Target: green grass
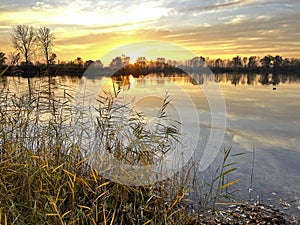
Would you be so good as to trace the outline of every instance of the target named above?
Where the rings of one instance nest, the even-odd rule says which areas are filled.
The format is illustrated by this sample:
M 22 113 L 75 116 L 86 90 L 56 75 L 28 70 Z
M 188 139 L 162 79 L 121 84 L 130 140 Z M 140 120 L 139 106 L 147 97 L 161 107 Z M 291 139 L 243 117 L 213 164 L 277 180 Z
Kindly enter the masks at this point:
M 113 182 L 105 178 L 90 166 L 80 143 L 84 135 L 84 131 L 79 134 L 73 131 L 74 113 L 80 122 L 80 112 L 74 112 L 72 107 L 72 95 L 66 94 L 69 90 L 63 91 L 60 95 L 54 94 L 53 90 L 58 87 L 51 84 L 50 80 L 41 85 L 33 87 L 26 93 L 16 94 L 9 91 L 9 86 L 1 90 L 0 103 L 0 224 L 146 224 L 192 224 L 196 221 L 190 209 L 190 204 L 186 199 L 186 194 L 193 190 L 192 180 L 196 177 L 193 171 L 194 163 L 189 164 L 171 178 L 151 185 L 139 186 L 131 186 Z M 138 113 L 132 115 L 131 128 L 135 133 L 135 138 L 141 140 L 139 144 L 148 143 L 151 152 L 142 152 L 143 148 L 135 148 L 139 151 L 128 148 L 121 150 L 111 141 L 110 148 L 116 157 L 127 162 L 135 164 L 152 163 L 157 151 L 168 152 L 169 146 L 161 142 L 162 137 L 167 139 L 178 140 L 180 135 L 174 127 L 159 127 L 152 135 L 145 132 L 143 116 Z M 224 193 L 228 193 L 226 189 L 237 181 L 226 180 L 227 175 L 236 170 L 227 161 L 231 149 L 225 149 L 223 164 L 216 171 L 210 183 L 205 184 L 209 191 L 205 195 L 205 199 L 200 206 L 200 210 L 207 207 L 212 207 Z M 99 133 L 114 141 L 113 133 L 117 131 L 107 115 L 113 110 L 112 103 L 114 95 L 100 100 L 103 107 L 98 108 L 98 119 Z M 168 101 L 167 96 L 160 112 L 160 117 L 166 117 L 164 111 Z M 152 146 L 160 146 L 159 150 Z

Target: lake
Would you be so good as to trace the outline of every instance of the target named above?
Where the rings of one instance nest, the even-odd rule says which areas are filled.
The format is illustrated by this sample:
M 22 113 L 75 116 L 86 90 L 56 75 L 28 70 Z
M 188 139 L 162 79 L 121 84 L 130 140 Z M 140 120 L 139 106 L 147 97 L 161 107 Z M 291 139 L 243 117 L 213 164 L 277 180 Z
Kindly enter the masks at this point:
M 238 195 L 245 199 L 250 198 L 254 201 L 261 201 L 265 203 L 274 205 L 290 214 L 300 214 L 300 79 L 295 76 L 276 75 L 276 80 L 273 75 L 241 74 L 236 75 L 228 74 L 218 74 L 214 77 L 192 74 L 192 77 L 177 74 L 173 76 L 161 74 L 149 74 L 151 75 L 137 77 L 125 76 L 121 78 L 99 77 L 91 79 L 63 76 L 49 78 L 30 78 L 29 83 L 27 78 L 13 77 L 4 77 L 0 85 L 0 89 L 4 92 L 8 86 L 10 91 L 17 94 L 28 93 L 28 83 L 31 89 L 51 90 L 52 94 L 59 98 L 68 95 L 78 97 L 78 87 L 82 87 L 83 83 L 89 87 L 85 89 L 86 102 L 97 96 L 102 88 L 112 89 L 113 82 L 116 88 L 121 86 L 124 95 L 129 102 L 135 97 L 136 109 L 145 112 L 147 117 L 152 118 L 156 115 L 165 97 L 170 96 L 170 106 L 167 111 L 172 119 L 181 121 L 186 133 L 200 137 L 200 144 L 190 143 L 198 151 L 212 135 L 215 130 L 220 130 L 224 133 L 224 137 L 221 141 L 221 147 L 212 162 L 202 162 L 207 164 L 199 172 L 199 179 L 206 176 L 206 174 L 220 163 L 221 151 L 226 146 L 232 146 L 232 153 L 247 153 L 233 159 L 239 162 L 238 169 L 230 176 L 241 179 L 234 187 L 240 190 Z M 215 92 L 219 92 L 226 110 L 226 126 L 216 127 L 213 123 L 211 110 L 212 104 L 220 104 L 209 99 L 215 97 Z M 216 79 L 219 88 L 210 92 L 204 88 Z M 195 85 L 194 79 L 198 79 L 200 85 Z M 206 153 L 202 152 L 201 157 Z

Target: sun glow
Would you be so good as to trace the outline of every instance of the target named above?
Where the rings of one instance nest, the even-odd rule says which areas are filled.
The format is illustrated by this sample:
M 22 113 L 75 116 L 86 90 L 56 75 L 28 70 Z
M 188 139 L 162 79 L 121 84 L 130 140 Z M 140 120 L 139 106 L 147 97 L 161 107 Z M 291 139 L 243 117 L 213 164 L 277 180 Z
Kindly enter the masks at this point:
M 133 85 L 135 81 L 134 77 L 131 75 L 129 77 L 129 81 L 131 85 Z
M 109 64 L 113 58 L 124 55 L 130 57 L 130 62 L 133 63 L 140 57 L 145 57 L 147 61 L 154 61 L 158 58 L 163 58 L 166 60 L 183 60 L 190 59 L 195 56 L 191 51 L 173 43 L 168 42 L 158 41 L 153 40 L 151 41 L 145 41 L 133 42 L 115 48 L 110 51 L 101 57 L 100 58 L 104 65 L 109 65 Z
M 13 4 L 7 0 L 0 2 L 0 19 L 1 23 L 0 30 L 0 50 L 8 54 L 14 51 L 10 39 L 12 27 L 22 23 L 36 28 L 43 26 L 49 27 L 55 36 L 55 40 L 52 51 L 57 54 L 59 60 L 69 61 L 79 56 L 86 60 L 97 60 L 104 54 L 112 51 L 115 47 L 132 43 L 139 41 L 156 40 L 178 44 L 199 56 L 214 58 L 231 59 L 238 54 L 247 57 L 254 55 L 261 57 L 268 54 L 278 54 L 288 58 L 299 57 L 299 27 L 294 21 L 299 21 L 299 5 L 295 4 L 279 6 L 270 2 L 266 5 L 255 5 L 257 1 L 231 1 L 232 3 L 219 4 L 215 1 L 211 1 L 204 7 L 197 1 L 183 1 L 188 4 L 177 3 L 164 0 L 160 1 L 110 1 L 106 0 L 96 1 L 89 0 L 39 1 L 30 1 L 30 3 L 15 0 Z M 125 54 L 131 57 L 131 63 L 135 62 L 137 58 L 143 56 L 150 60 L 154 60 L 158 57 L 174 60 L 183 60 L 190 59 L 183 52 L 158 48 L 149 50 L 148 46 L 141 44 L 137 49 L 122 51 L 103 62 L 107 66 L 112 58 Z M 277 11 L 276 15 L 272 12 Z

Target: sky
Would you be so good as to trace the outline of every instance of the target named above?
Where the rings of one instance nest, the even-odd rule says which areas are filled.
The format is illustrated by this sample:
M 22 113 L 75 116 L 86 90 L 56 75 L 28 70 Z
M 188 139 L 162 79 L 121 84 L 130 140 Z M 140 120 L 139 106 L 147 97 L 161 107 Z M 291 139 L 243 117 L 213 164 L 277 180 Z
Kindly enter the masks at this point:
M 53 50 L 61 60 L 71 60 L 80 57 L 86 60 L 96 60 L 116 47 L 132 43 L 152 40 L 171 43 L 186 49 L 196 55 L 213 58 L 231 58 L 237 55 L 248 57 L 254 55 L 261 57 L 268 54 L 286 57 L 300 57 L 300 0 L 213 0 L 209 1 L 203 0 L 63 0 L 26 1 L 20 0 L 0 0 L 0 50 L 7 54 L 14 51 L 11 40 L 12 27 L 21 24 L 26 24 L 35 27 L 46 26 L 50 28 L 55 37 Z M 180 59 L 180 53 L 171 55 L 169 59 Z

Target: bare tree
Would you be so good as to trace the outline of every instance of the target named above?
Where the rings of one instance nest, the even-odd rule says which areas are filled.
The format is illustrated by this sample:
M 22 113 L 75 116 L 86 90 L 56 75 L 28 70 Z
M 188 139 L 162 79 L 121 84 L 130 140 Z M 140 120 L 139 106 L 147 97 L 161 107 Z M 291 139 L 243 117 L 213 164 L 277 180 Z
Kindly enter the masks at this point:
M 37 37 L 39 45 L 42 47 L 45 56 L 46 62 L 46 64 L 49 65 L 51 60 L 50 61 L 51 56 L 49 59 L 51 48 L 53 46 L 53 42 L 55 38 L 53 34 L 52 34 L 50 29 L 46 27 L 42 27 L 37 30 Z
M 13 28 L 12 38 L 14 47 L 17 50 L 24 56 L 26 64 L 27 65 L 29 64 L 29 60 L 31 55 L 33 52 L 36 39 L 35 37 L 35 33 L 33 27 L 26 25 L 19 25 Z
M 55 58 L 56 60 L 57 56 L 55 53 L 52 53 L 49 58 L 49 64 L 55 64 L 56 63 Z
M 13 66 L 18 65 L 20 58 L 20 53 L 18 52 L 9 52 L 8 57 L 8 65 L 9 65 Z

